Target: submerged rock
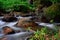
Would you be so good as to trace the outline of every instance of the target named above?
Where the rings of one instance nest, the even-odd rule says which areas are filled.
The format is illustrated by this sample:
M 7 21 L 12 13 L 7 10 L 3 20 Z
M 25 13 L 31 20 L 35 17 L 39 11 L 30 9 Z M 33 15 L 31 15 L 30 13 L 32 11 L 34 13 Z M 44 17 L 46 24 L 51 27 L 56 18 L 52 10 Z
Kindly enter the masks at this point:
M 8 22 L 12 22 L 17 21 L 17 18 L 13 16 L 9 15 L 4 15 L 4 18 L 2 18 L 2 21 Z

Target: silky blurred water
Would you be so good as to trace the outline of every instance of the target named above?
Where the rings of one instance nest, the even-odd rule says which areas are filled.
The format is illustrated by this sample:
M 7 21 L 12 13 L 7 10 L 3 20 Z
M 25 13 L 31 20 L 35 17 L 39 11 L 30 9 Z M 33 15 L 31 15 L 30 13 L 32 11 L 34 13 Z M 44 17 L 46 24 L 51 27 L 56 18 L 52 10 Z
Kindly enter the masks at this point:
M 25 40 L 27 36 L 29 36 L 33 34 L 33 32 L 29 32 L 21 28 L 16 27 L 14 26 L 17 22 L 18 21 L 14 22 L 3 22 L 1 19 L 4 17 L 0 17 L 0 38 L 4 36 L 4 34 L 2 32 L 2 28 L 6 26 L 8 26 L 16 31 L 20 30 L 21 32 L 10 35 L 5 35 L 8 39 L 9 40 L 21 40 L 19 39 L 24 40 Z M 35 22 L 41 26 L 50 27 L 48 28 L 55 29 L 55 25 L 53 24 L 45 23 Z M 20 16 L 15 18 L 21 19 L 19 18 L 25 18 Z M 33 18 L 31 17 L 24 17 L 27 18 Z
M 22 28 L 19 28 L 14 26 L 17 22 L 18 21 L 14 22 L 3 22 L 1 19 L 4 17 L 0 17 L 0 37 L 1 39 L 4 35 L 2 32 L 2 28 L 6 26 L 7 26 L 15 30 L 15 31 L 19 31 L 20 29 L 20 32 L 18 33 L 13 34 L 9 35 L 5 35 L 5 38 L 6 36 L 8 40 L 21 40 L 19 39 L 24 40 L 25 40 L 27 36 L 29 36 L 33 34 L 32 32 L 28 32 L 28 31 Z M 21 19 L 19 18 L 25 18 L 23 17 L 19 17 L 21 16 L 15 18 Z M 26 18 L 30 18 L 32 17 L 28 17 Z

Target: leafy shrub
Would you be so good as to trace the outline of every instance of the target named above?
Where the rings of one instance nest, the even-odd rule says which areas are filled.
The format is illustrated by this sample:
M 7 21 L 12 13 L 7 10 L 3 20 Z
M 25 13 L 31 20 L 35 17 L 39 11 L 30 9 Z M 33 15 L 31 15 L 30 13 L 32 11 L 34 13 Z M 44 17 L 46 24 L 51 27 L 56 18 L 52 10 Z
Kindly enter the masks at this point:
M 3 12 L 3 4 L 0 0 L 0 12 Z
M 25 13 L 29 12 L 29 7 L 25 5 L 18 5 L 14 6 L 14 11 L 19 11 Z
M 58 3 L 60 3 L 60 0 L 50 0 L 53 4 Z
M 52 5 L 52 2 L 49 0 L 41 0 L 40 3 L 42 5 L 48 7 Z
M 35 31 L 33 36 L 30 36 L 32 37 L 28 40 L 46 40 L 48 38 L 50 40 L 57 39 L 58 40 L 59 38 L 58 34 L 59 36 L 59 32 L 57 31 L 52 30 L 45 27 L 46 28 L 41 28 L 41 30 L 39 30 Z M 53 35 L 53 39 L 52 37 Z
M 44 10 L 44 12 L 47 18 L 53 19 L 57 16 L 60 16 L 60 4 L 53 4 L 53 5 Z
M 28 7 L 24 5 L 20 5 L 20 10 L 19 8 L 20 11 L 25 13 L 29 12 L 29 7 Z
M 25 6 L 26 9 L 28 8 L 27 6 L 29 6 L 29 8 L 31 8 L 32 9 L 32 6 L 28 4 L 28 0 L 0 0 L 0 8 L 3 9 L 5 12 L 6 10 L 15 9 L 15 10 L 19 10 L 19 5 L 22 5 Z M 27 8 L 26 7 L 27 7 Z M 25 11 L 25 10 L 24 11 Z
M 0 0 L 0 9 L 2 9 L 3 5 L 3 4 Z

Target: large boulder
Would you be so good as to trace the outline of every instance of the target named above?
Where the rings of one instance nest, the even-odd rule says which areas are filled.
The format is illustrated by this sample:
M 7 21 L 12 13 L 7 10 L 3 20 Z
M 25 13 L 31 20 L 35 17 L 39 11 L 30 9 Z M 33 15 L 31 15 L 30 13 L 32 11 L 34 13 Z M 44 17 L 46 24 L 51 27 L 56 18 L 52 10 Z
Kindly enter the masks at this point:
M 40 29 L 38 26 L 38 24 L 34 22 L 29 19 L 25 18 L 21 18 L 23 19 L 20 19 L 16 25 L 18 27 L 25 28 L 29 28 L 29 27 L 34 30 L 39 29 Z
M 11 28 L 7 26 L 6 26 L 2 28 L 3 30 L 3 34 L 7 35 L 10 34 L 15 34 L 15 31 Z
M 12 22 L 17 21 L 17 18 L 13 16 L 7 14 L 3 16 L 5 17 L 1 20 L 7 22 Z

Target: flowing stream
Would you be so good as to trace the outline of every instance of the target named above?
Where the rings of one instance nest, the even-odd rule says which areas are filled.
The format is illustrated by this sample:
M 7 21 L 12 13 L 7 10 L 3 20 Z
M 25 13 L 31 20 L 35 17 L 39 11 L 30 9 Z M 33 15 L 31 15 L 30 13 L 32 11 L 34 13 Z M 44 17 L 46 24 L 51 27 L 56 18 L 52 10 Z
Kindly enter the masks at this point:
M 1 19 L 4 17 L 0 17 L 0 33 L 0 38 L 3 37 L 3 33 L 1 33 L 2 32 L 2 28 L 6 26 L 8 26 L 14 29 L 15 30 L 20 30 L 22 32 L 10 35 L 6 35 L 6 36 L 8 39 L 9 40 L 17 40 L 21 39 L 22 40 L 26 40 L 26 37 L 32 35 L 34 33 L 32 32 L 28 32 L 23 30 L 25 29 L 15 27 L 14 25 L 18 22 L 17 21 L 15 22 L 3 22 Z M 45 23 L 35 22 L 41 26 L 45 26 L 51 28 L 52 29 L 56 29 L 54 24 Z M 20 16 L 15 18 L 21 19 L 19 18 L 25 18 Z M 25 17 L 28 18 L 33 18 L 31 16 L 29 17 Z M 11 39 L 12 38 L 14 39 Z

